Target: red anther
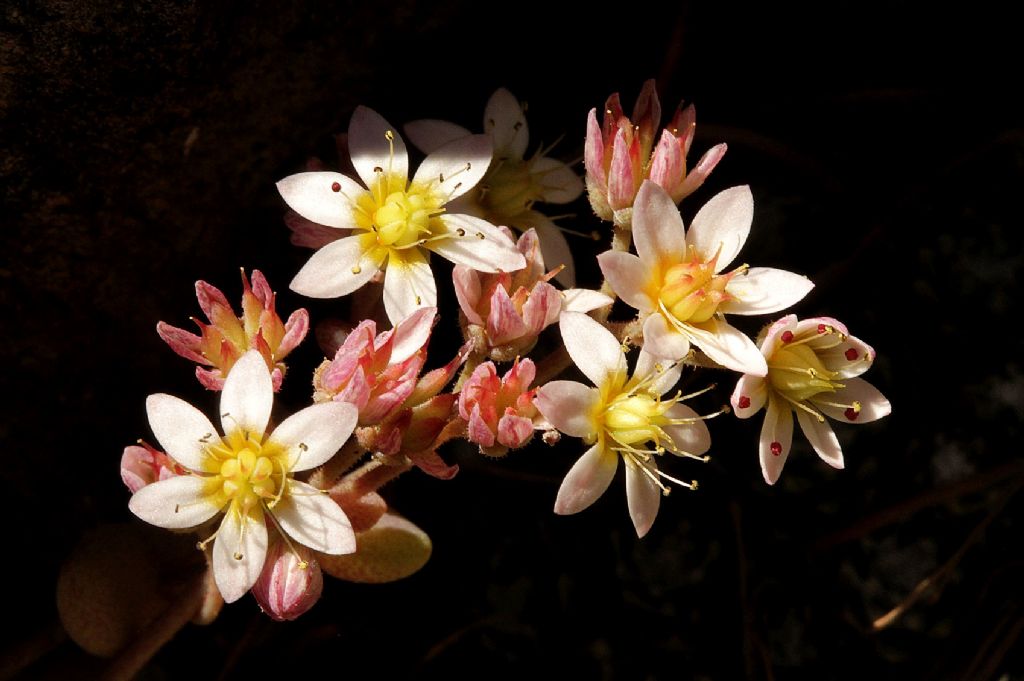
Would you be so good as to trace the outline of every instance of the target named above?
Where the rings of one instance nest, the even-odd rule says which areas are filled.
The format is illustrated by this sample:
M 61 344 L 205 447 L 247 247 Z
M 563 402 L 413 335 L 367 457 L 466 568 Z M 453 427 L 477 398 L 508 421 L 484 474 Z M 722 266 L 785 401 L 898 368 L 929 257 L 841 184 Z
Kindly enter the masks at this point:
M 333 182 L 331 186 L 332 191 L 338 193 L 336 192 L 340 192 L 341 188 L 341 184 L 337 182 Z
M 787 330 L 781 335 L 781 339 L 784 343 L 788 343 L 792 341 L 794 336 L 793 332 Z
M 856 360 L 858 356 L 858 353 L 856 349 L 851 347 L 847 349 L 844 354 L 847 360 L 852 361 Z
M 847 419 L 851 421 L 855 421 L 859 415 L 859 411 L 855 410 L 854 408 L 850 407 L 845 410 L 844 414 Z
M 827 333 L 828 327 L 824 324 L 819 324 L 817 327 L 817 331 L 819 334 L 823 334 Z
M 770 448 L 771 452 L 774 456 L 780 456 L 782 452 L 782 446 L 780 442 L 775 441 L 770 444 Z
M 749 396 L 744 395 L 739 398 L 738 403 L 738 407 L 742 409 L 750 408 L 749 407 L 751 403 Z

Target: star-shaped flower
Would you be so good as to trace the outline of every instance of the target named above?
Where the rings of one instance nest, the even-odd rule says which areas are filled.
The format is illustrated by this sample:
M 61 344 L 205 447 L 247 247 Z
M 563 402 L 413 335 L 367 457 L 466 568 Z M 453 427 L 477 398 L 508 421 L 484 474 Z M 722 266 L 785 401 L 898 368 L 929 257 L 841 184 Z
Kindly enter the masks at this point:
M 626 464 L 627 505 L 638 536 L 643 537 L 653 525 L 660 503 L 660 497 L 669 491 L 661 477 L 690 488 L 695 485 L 675 479 L 659 470 L 655 458 L 665 453 L 696 458 L 710 448 L 710 434 L 701 417 L 680 402 L 680 394 L 664 400 L 663 396 L 677 382 L 682 368 L 677 364 L 664 368 L 648 353 L 641 351 L 633 376 L 629 378 L 625 354 L 615 338 L 604 326 L 582 313 L 565 312 L 559 320 L 565 347 L 580 370 L 597 387 L 590 387 L 574 381 L 552 381 L 539 388 L 532 403 L 554 427 L 566 434 L 581 438 L 590 446 L 565 477 L 559 490 L 554 509 L 557 514 L 573 514 L 590 506 L 610 485 L 621 458 Z
M 220 401 L 221 424 L 225 434 L 222 438 L 204 414 L 179 398 L 164 394 L 151 395 L 147 400 L 148 417 L 156 438 L 173 460 L 188 471 L 142 487 L 132 496 L 128 507 L 143 520 L 160 527 L 180 529 L 197 527 L 224 510 L 218 530 L 204 544 L 214 538 L 212 563 L 216 584 L 226 602 L 237 600 L 254 585 L 264 566 L 268 544 L 267 517 L 282 533 L 301 544 L 329 555 L 355 552 L 355 535 L 343 510 L 322 491 L 292 478 L 293 474 L 319 466 L 331 458 L 350 436 L 357 421 L 357 408 L 347 403 L 331 402 L 309 406 L 283 421 L 271 434 L 265 436 L 273 401 L 271 374 L 258 351 L 249 351 L 234 364 L 225 382 Z
M 514 271 L 526 265 L 511 239 L 487 221 L 470 215 L 445 213 L 446 204 L 477 186 L 491 160 L 491 140 L 483 134 L 457 139 L 429 154 L 410 181 L 408 175 L 408 157 L 404 143 L 393 127 L 377 113 L 365 107 L 356 108 L 349 125 L 350 158 L 363 184 L 337 172 L 304 172 L 284 178 L 276 186 L 287 204 L 304 218 L 329 227 L 351 229 L 352 234 L 319 248 L 289 285 L 297 292 L 317 299 L 344 296 L 365 285 L 379 269 L 385 268 L 384 303 L 389 318 L 394 324 L 421 307 L 436 307 L 436 285 L 427 259 L 431 251 L 454 262 L 485 272 Z
M 641 313 L 645 350 L 658 357 L 673 361 L 686 357 L 692 343 L 714 361 L 732 370 L 763 376 L 767 371 L 764 358 L 748 337 L 725 321 L 725 313 L 744 315 L 765 314 L 784 309 L 803 298 L 814 287 L 808 278 L 783 270 L 743 265 L 729 272 L 723 272 L 740 251 L 749 234 L 753 213 L 753 200 L 748 186 L 737 186 L 718 193 L 699 210 L 688 232 L 672 198 L 655 182 L 645 181 L 636 198 L 633 216 L 633 237 L 638 255 L 609 250 L 598 257 L 601 269 L 616 294 Z
M 858 424 L 872 422 L 891 413 L 890 403 L 876 388 L 858 377 L 869 369 L 875 357 L 874 350 L 864 342 L 850 335 L 845 325 L 835 319 L 823 317 L 798 320 L 795 315 L 788 315 L 769 327 L 761 344 L 761 351 L 767 362 L 768 372 L 766 377 L 746 375 L 739 380 L 731 398 L 734 413 L 740 418 L 748 418 L 766 407 L 766 413 L 760 436 L 759 456 L 764 480 L 773 485 L 780 475 L 789 453 L 792 439 L 794 413 L 803 433 L 822 459 L 834 468 L 844 468 L 841 446 L 825 416 L 847 423 Z

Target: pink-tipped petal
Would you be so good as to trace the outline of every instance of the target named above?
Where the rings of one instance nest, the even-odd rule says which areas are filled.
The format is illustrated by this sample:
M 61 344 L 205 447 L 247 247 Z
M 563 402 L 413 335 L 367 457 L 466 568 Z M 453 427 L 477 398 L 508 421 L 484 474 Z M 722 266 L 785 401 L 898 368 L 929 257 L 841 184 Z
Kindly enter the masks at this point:
M 595 412 L 600 403 L 600 394 L 598 390 L 573 381 L 552 381 L 539 388 L 532 402 L 548 422 L 561 432 L 574 437 L 588 438 L 595 435 L 598 426 L 595 420 Z
M 686 325 L 686 329 L 691 341 L 701 349 L 712 360 L 728 368 L 741 373 L 762 376 L 767 375 L 767 363 L 761 352 L 746 335 L 722 320 L 712 319 L 698 326 Z
M 612 211 L 632 206 L 636 195 L 637 183 L 637 170 L 634 166 L 633 159 L 634 155 L 632 142 L 627 139 L 625 128 L 620 128 L 615 136 L 612 151 L 612 158 L 608 173 L 608 201 Z
M 506 414 L 498 420 L 497 438 L 499 443 L 512 449 L 516 449 L 525 445 L 533 437 L 534 425 L 530 419 L 514 414 Z
M 355 535 L 348 518 L 337 503 L 326 493 L 305 483 L 289 480 L 289 491 L 274 508 L 275 517 L 289 537 L 308 547 L 321 552 L 334 555 L 353 553 L 356 549 Z
M 604 159 L 605 147 L 601 127 L 597 120 L 596 109 L 591 109 L 588 115 L 584 154 L 585 167 L 588 178 L 599 187 L 604 187 L 607 182 L 607 176 L 604 167 Z
M 294 277 L 290 284 L 291 290 L 306 296 L 316 298 L 333 298 L 347 295 L 369 282 L 383 263 L 384 251 L 378 255 L 366 252 L 367 246 L 366 235 L 354 235 L 331 243 L 318 250 Z
M 273 388 L 270 373 L 263 358 L 258 351 L 250 350 L 235 363 L 225 381 L 224 389 L 221 393 L 220 406 L 221 424 L 226 435 L 240 429 L 252 435 L 259 441 L 264 433 L 269 420 L 273 401 Z
M 307 310 L 300 308 L 291 314 L 284 326 L 285 332 L 275 354 L 275 358 L 279 360 L 285 357 L 300 344 L 308 332 L 309 328 L 309 315 Z
M 252 513 L 243 516 L 232 510 L 225 515 L 213 545 L 213 570 L 216 584 L 225 602 L 230 603 L 239 599 L 254 585 L 262 571 L 266 557 L 268 540 L 267 529 L 261 513 L 256 518 Z
M 691 345 L 689 337 L 670 324 L 661 313 L 655 312 L 647 317 L 643 324 L 644 350 L 653 356 L 666 361 L 676 361 L 681 359 L 689 353 Z
M 724 142 L 713 147 L 704 154 L 695 166 L 691 168 L 681 183 L 677 185 L 672 194 L 674 200 L 679 201 L 695 191 L 702 185 L 708 176 L 726 154 L 727 146 Z
M 397 177 L 403 190 L 408 180 L 408 154 L 404 143 L 396 128 L 374 111 L 364 106 L 358 106 L 353 113 L 348 130 L 348 141 L 351 160 L 360 178 L 367 187 L 372 187 L 377 178 L 376 167 Z
M 448 143 L 457 139 L 471 135 L 471 131 L 463 127 L 447 121 L 432 119 L 422 119 L 406 123 L 403 127 L 407 139 L 416 147 L 425 154 L 429 154 Z
M 501 345 L 521 337 L 530 331 L 509 297 L 504 287 L 496 286 L 491 297 L 490 308 L 487 323 L 488 337 L 492 345 Z
M 343 446 L 356 426 L 358 411 L 356 407 L 346 402 L 336 402 L 332 401 L 312 405 L 297 412 L 283 421 L 272 433 L 269 440 L 281 445 L 287 449 L 292 473 L 311 469 L 326 462 Z
M 692 223 L 687 238 L 687 243 L 694 246 L 705 261 L 709 260 L 717 254 L 716 272 L 722 271 L 735 259 L 748 237 L 753 219 L 753 199 L 749 186 L 743 185 L 724 190 L 713 197 L 699 210 Z
M 552 286 L 543 281 L 535 285 L 533 290 L 523 307 L 523 319 L 528 330 L 527 334 L 536 334 L 557 321 L 563 308 L 561 294 Z
M 395 324 L 424 307 L 435 308 L 437 303 L 435 282 L 425 254 L 419 249 L 409 249 L 404 251 L 392 251 L 386 269 L 383 295 L 385 310 L 390 321 Z
M 620 251 L 614 251 L 610 250 L 598 255 L 598 263 L 605 278 L 613 290 L 623 301 L 643 314 L 654 310 L 657 304 L 650 296 L 647 291 L 647 284 L 650 278 L 654 275 L 649 264 L 632 254 Z
M 875 351 L 870 345 L 853 336 L 846 336 L 846 339 L 833 347 L 816 351 L 818 356 L 827 370 L 837 372 L 842 380 L 859 376 L 865 372 L 872 366 L 875 356 Z
M 673 193 L 685 177 L 685 160 L 682 149 L 676 137 L 668 130 L 663 130 L 658 143 L 652 155 L 649 173 L 650 181 L 654 182 L 666 190 L 672 197 L 674 201 L 678 200 Z
M 811 398 L 812 404 L 828 416 L 839 421 L 856 424 L 867 423 L 883 418 L 891 413 L 891 406 L 889 402 L 874 386 L 859 378 L 851 378 L 843 381 L 845 387 L 841 388 L 834 393 L 823 393 Z M 825 404 L 824 400 L 839 404 L 848 404 L 859 403 L 860 408 L 859 412 L 847 407 L 838 407 L 831 404 Z
M 626 465 L 626 481 L 627 503 L 629 514 L 639 538 L 644 537 L 652 527 L 659 509 L 662 494 L 660 489 L 651 478 L 640 470 L 639 465 L 627 460 Z M 652 461 L 650 465 L 655 469 L 657 464 Z
M 482 416 L 479 404 L 475 404 L 467 421 L 467 437 L 469 441 L 485 447 L 489 447 L 493 445 L 495 441 L 495 434 Z
M 456 295 L 460 308 L 470 323 L 483 326 L 485 322 L 476 311 L 482 294 L 480 279 L 476 271 L 471 268 L 461 265 L 456 265 L 453 269 L 453 281 Z
M 431 185 L 450 201 L 466 193 L 476 186 L 485 174 L 491 161 L 493 148 L 491 139 L 485 135 L 469 135 L 452 141 L 437 149 L 424 159 L 418 168 L 413 181 Z
M 180 328 L 171 326 L 163 322 L 158 322 L 156 329 L 158 334 L 176 354 L 191 361 L 210 366 L 212 362 L 200 353 L 199 348 L 202 340 L 199 336 Z
M 288 206 L 302 217 L 314 223 L 334 228 L 346 228 L 356 226 L 353 212 L 356 199 L 367 191 L 353 180 L 342 174 L 333 172 L 306 172 L 288 176 L 277 183 L 277 189 Z
M 555 280 L 564 286 L 571 287 L 575 285 L 575 268 L 572 252 L 563 232 L 554 222 L 536 211 L 530 210 L 519 218 L 522 225 L 534 229 L 539 240 L 541 255 L 545 266 L 551 269 L 556 267 L 563 266 L 562 270 L 555 276 Z
M 437 307 L 426 307 L 416 311 L 404 319 L 395 327 L 389 364 L 397 364 L 404 361 L 423 348 L 427 344 L 437 316 Z
M 765 417 L 761 432 L 759 446 L 759 452 L 761 467 L 764 479 L 769 484 L 773 484 L 778 480 L 790 450 L 792 438 L 793 421 L 789 404 L 778 398 L 769 399 Z
M 779 269 L 762 267 L 755 267 L 732 278 L 725 289 L 733 298 L 721 304 L 718 310 L 726 314 L 754 315 L 767 314 L 786 309 L 805 297 L 815 285 L 805 276 Z
M 221 439 L 210 420 L 200 411 L 180 398 L 165 394 L 153 394 L 146 399 L 146 406 L 149 423 L 157 440 L 168 455 L 184 467 L 201 472 L 209 461 L 208 446 L 219 444 Z
M 526 260 L 509 237 L 489 222 L 472 216 L 461 214 L 444 214 L 440 219 L 453 237 L 430 242 L 424 246 L 457 264 L 464 265 L 481 272 L 516 271 L 526 266 Z
M 625 375 L 627 370 L 626 360 L 620 344 L 611 333 L 600 323 L 582 313 L 564 312 L 560 317 L 559 325 L 566 350 L 582 373 L 597 386 L 604 386 L 610 379 Z
M 583 454 L 566 475 L 559 489 L 554 508 L 555 513 L 561 515 L 573 514 L 585 509 L 594 503 L 607 489 L 615 475 L 619 458 L 617 454 L 595 444 Z
M 667 258 L 680 258 L 685 253 L 687 241 L 684 225 L 678 209 L 667 192 L 659 185 L 647 179 L 642 185 L 636 197 L 632 224 L 633 236 L 638 255 L 648 269 L 652 268 Z
M 148 484 L 136 492 L 129 501 L 129 509 L 141 519 L 156 526 L 171 529 L 184 529 L 198 526 L 213 517 L 222 508 L 214 502 L 212 496 L 205 494 L 207 482 L 203 477 L 188 475 L 181 475 Z
M 739 380 L 731 396 L 730 401 L 734 414 L 739 418 L 746 419 L 758 412 L 764 405 L 767 399 L 767 387 L 766 378 L 752 375 L 743 375 Z
M 797 420 L 802 431 L 821 459 L 834 468 L 842 469 L 844 465 L 842 450 L 837 438 L 827 421 L 819 421 L 813 416 L 802 410 L 796 410 Z

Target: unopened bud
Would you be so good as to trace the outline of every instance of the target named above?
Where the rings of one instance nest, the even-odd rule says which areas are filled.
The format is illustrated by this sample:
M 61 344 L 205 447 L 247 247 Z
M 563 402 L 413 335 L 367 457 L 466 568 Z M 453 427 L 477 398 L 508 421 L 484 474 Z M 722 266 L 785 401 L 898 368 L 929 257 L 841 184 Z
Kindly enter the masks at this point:
M 294 620 L 314 605 L 322 593 L 323 579 L 321 569 L 310 551 L 302 546 L 294 544 L 290 546 L 285 542 L 278 540 L 272 545 L 260 576 L 251 590 L 262 610 L 272 618 L 278 621 Z

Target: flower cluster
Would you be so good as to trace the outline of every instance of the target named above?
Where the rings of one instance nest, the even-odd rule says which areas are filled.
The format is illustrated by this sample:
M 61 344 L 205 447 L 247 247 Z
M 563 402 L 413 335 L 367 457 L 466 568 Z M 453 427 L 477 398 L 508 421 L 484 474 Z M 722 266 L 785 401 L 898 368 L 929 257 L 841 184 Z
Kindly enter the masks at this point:
M 580 255 L 542 206 L 573 203 L 585 188 L 575 169 L 542 145 L 530 154 L 525 109 L 509 91 L 499 88 L 485 105 L 482 135 L 454 123 L 428 119 L 409 122 L 403 131 L 426 156 L 413 174 L 403 137 L 381 115 L 361 105 L 352 113 L 345 145 L 353 176 L 327 170 L 318 162 L 277 182 L 295 243 L 319 248 L 290 282 L 293 293 L 314 298 L 336 298 L 361 292 L 349 319 L 316 328 L 327 355 L 312 374 L 313 402 L 271 427 L 272 407 L 286 370 L 282 360 L 307 336 L 310 315 L 301 308 L 282 321 L 275 311 L 276 295 L 258 269 L 243 279 L 242 315 L 238 317 L 221 291 L 201 280 L 195 288 L 208 323 L 198 322 L 199 335 L 160 322 L 156 330 L 176 353 L 194 362 L 201 385 L 220 392 L 219 427 L 181 398 L 155 393 L 145 403 L 158 448 L 141 442 L 125 448 L 120 465 L 132 513 L 155 526 L 197 532 L 220 598 L 230 603 L 251 590 L 262 609 L 275 619 L 294 619 L 315 604 L 324 587 L 323 575 L 372 584 L 402 578 L 418 570 L 431 555 L 429 536 L 390 509 L 380 488 L 410 469 L 448 480 L 460 469 L 438 450 L 454 439 L 469 443 L 460 456 L 506 457 L 538 440 L 554 446 L 564 435 L 582 440 L 582 452 L 552 495 L 555 514 L 572 515 L 591 506 L 609 488 L 623 463 L 628 515 L 639 538 L 651 531 L 664 497 L 675 487 L 697 489 L 684 460 L 707 462 L 712 443 L 708 420 L 732 411 L 742 420 L 765 410 L 758 451 L 764 481 L 776 483 L 792 447 L 793 416 L 818 456 L 837 469 L 845 465 L 838 439 L 827 419 L 861 425 L 889 414 L 889 401 L 860 377 L 874 362 L 875 351 L 834 318 L 786 316 L 767 325 L 755 342 L 742 328 L 742 317 L 776 314 L 799 303 L 814 287 L 802 274 L 737 261 L 754 223 L 754 198 L 748 186 L 726 187 L 684 218 L 678 204 L 702 185 L 725 153 L 725 143 L 714 146 L 690 169 L 686 164 L 695 129 L 694 107 L 679 108 L 659 136 L 660 105 L 651 80 L 645 84 L 631 117 L 625 117 L 616 94 L 607 100 L 601 125 L 595 108 L 585 120 L 585 185 L 593 212 L 612 226 L 595 232 L 609 245 L 596 257 L 597 268 L 576 270 Z M 710 384 L 684 395 L 682 372 L 705 367 L 739 374 L 729 405 L 698 411 L 688 402 L 714 390 Z M 441 321 L 439 294 L 458 300 L 460 341 L 437 369 L 425 370 L 432 336 L 443 343 L 458 334 L 434 334 Z M 431 253 L 454 262 L 450 280 L 439 279 L 431 266 Z M 576 288 L 577 272 L 599 270 L 605 281 Z M 558 378 L 574 366 L 588 383 Z

